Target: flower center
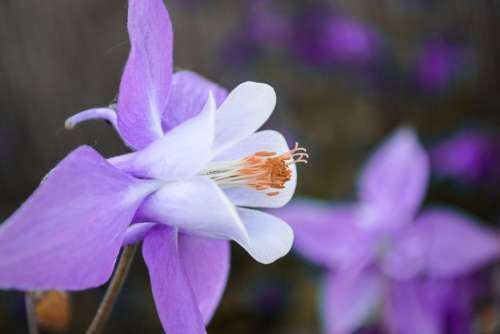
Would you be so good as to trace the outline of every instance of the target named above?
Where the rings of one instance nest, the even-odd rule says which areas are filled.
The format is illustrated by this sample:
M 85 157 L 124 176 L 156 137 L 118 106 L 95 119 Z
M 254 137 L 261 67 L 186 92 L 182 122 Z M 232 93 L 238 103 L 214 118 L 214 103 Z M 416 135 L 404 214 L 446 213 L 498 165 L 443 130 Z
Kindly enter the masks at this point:
M 239 160 L 218 162 L 212 162 L 208 166 L 201 174 L 207 176 L 217 183 L 221 188 L 239 187 L 244 186 L 260 191 L 267 191 L 266 195 L 271 196 L 275 196 L 279 194 L 279 190 L 285 188 L 285 183 L 289 181 L 292 176 L 292 172 L 289 166 L 293 164 L 302 163 L 307 163 L 308 155 L 305 148 L 299 147 L 297 142 L 294 148 L 280 155 L 274 152 L 260 151 Z

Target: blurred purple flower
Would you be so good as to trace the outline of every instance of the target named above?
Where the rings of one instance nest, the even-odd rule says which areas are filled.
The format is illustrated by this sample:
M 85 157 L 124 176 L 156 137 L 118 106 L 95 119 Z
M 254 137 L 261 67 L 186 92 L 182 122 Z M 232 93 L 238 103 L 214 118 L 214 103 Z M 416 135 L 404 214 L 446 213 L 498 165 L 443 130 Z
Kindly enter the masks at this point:
M 383 318 L 391 333 L 442 333 L 445 313 L 449 311 L 446 303 L 450 298 L 424 297 L 425 293 L 419 291 L 442 283 L 443 287 L 437 288 L 436 292 L 444 291 L 444 287 L 450 288 L 453 279 L 469 273 L 497 257 L 500 253 L 500 240 L 497 235 L 483 229 L 472 218 L 453 210 L 441 208 L 432 208 L 418 214 L 419 208 L 425 195 L 429 176 L 429 163 L 427 154 L 412 131 L 408 129 L 400 129 L 387 140 L 370 158 L 360 177 L 358 188 L 359 202 L 330 205 L 316 201 L 297 201 L 276 213 L 289 222 L 294 230 L 296 238 L 296 250 L 309 259 L 330 269 L 325 279 L 323 311 L 327 333 L 350 333 L 360 326 L 383 300 L 390 301 Z
M 234 35 L 232 35 L 222 50 L 224 62 L 236 65 L 243 63 L 256 58 L 261 51 L 269 47 L 285 46 L 288 40 L 289 28 L 289 17 L 276 11 L 274 7 L 275 2 L 267 0 L 256 0 L 252 1 L 245 1 L 242 5 L 242 17 L 241 25 Z
M 170 19 L 162 0 L 129 0 L 128 24 L 131 49 L 121 81 L 116 113 L 112 108 L 97 108 L 81 112 L 67 120 L 66 125 L 70 128 L 82 121 L 93 119 L 104 119 L 112 123 L 124 141 L 134 152 L 106 160 L 90 147 L 80 147 L 71 153 L 53 169 L 34 193 L 0 228 L 0 287 L 29 290 L 80 290 L 102 285 L 110 276 L 119 251 L 123 245 L 143 240 L 143 255 L 149 270 L 153 294 L 162 324 L 168 333 L 206 333 L 205 326 L 213 314 L 223 292 L 229 269 L 229 240 L 235 240 L 259 262 L 270 263 L 285 255 L 291 247 L 293 236 L 291 228 L 282 220 L 251 208 L 258 207 L 280 207 L 290 200 L 295 188 L 296 172 L 292 159 L 302 157 L 304 153 L 291 154 L 282 135 L 271 130 L 255 132 L 267 119 L 273 111 L 276 101 L 274 89 L 266 84 L 247 82 L 240 85 L 227 95 L 226 90 L 194 73 L 185 71 L 172 74 L 172 29 Z
M 470 182 L 496 186 L 500 184 L 500 136 L 489 133 L 485 131 L 475 130 L 463 130 L 450 138 L 436 145 L 431 149 L 430 154 L 433 169 L 438 175 L 455 177 Z
M 379 49 L 380 39 L 375 30 L 361 22 L 348 17 L 336 15 L 328 8 L 311 7 L 304 13 L 295 18 L 289 13 L 279 12 L 275 1 L 264 0 L 244 2 L 243 17 L 241 28 L 230 40 L 228 44 L 224 49 L 224 59 L 235 64 L 255 58 L 263 49 L 280 47 L 288 49 L 302 60 L 307 63 L 319 66 L 327 66 L 339 64 L 351 64 L 358 65 L 365 64 L 373 60 Z
M 293 31 L 291 39 L 291 48 L 302 60 L 308 63 L 319 66 L 332 65 L 340 63 L 345 64 L 364 64 L 373 60 L 377 53 L 379 48 L 380 39 L 376 31 L 363 23 L 352 18 L 335 15 L 328 10 L 329 9 L 312 9 L 306 12 L 295 19 L 293 26 Z
M 454 77 L 456 77 L 458 71 L 463 60 L 464 52 L 463 48 L 446 43 L 433 41 L 427 44 L 419 54 L 417 60 L 417 78 L 422 88 L 429 91 L 445 89 Z
M 174 5 L 187 8 L 188 9 L 194 9 L 202 4 L 202 1 L 200 0 L 171 0 L 171 4 Z
M 247 20 L 247 26 L 248 36 L 254 41 L 262 43 L 281 43 L 287 38 L 289 26 L 288 21 L 288 17 L 282 13 L 278 13 L 273 6 L 273 2 L 266 0 L 255 0 L 247 2 L 244 8 Z

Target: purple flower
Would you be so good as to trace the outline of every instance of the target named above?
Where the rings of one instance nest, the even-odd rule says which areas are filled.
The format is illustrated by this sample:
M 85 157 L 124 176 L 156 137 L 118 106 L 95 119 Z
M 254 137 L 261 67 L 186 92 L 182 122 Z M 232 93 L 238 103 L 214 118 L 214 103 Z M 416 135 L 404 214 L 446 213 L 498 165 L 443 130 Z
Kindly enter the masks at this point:
M 417 63 L 417 78 L 421 86 L 425 89 L 430 91 L 443 89 L 447 87 L 450 82 L 456 75 L 460 65 L 460 62 L 463 61 L 464 52 L 463 48 L 451 45 L 447 43 L 433 41 L 425 46 L 418 56 Z
M 274 8 L 276 4 L 272 1 L 264 0 L 253 0 L 245 3 L 243 7 L 245 11 L 246 26 L 249 38 L 258 43 L 280 43 L 287 39 L 288 37 L 289 28 L 288 17 L 282 13 L 278 12 L 277 8 Z
M 101 118 L 111 122 L 125 142 L 134 152 L 106 160 L 90 147 L 81 147 L 72 152 L 52 170 L 33 194 L 0 228 L 0 288 L 25 290 L 40 289 L 80 290 L 102 285 L 110 277 L 118 252 L 123 245 L 143 240 L 143 255 L 149 270 L 153 294 L 162 324 L 168 333 L 203 333 L 218 303 L 224 288 L 229 268 L 229 239 L 243 246 L 258 262 L 269 263 L 285 255 L 291 247 L 293 236 L 291 228 L 282 220 L 251 208 L 283 206 L 292 197 L 296 182 L 295 162 L 305 157 L 300 148 L 289 150 L 284 138 L 278 133 L 270 130 L 255 132 L 267 119 L 274 109 L 276 98 L 274 90 L 266 84 L 245 82 L 228 94 L 224 89 L 194 73 L 183 71 L 172 74 L 172 31 L 169 16 L 161 0 L 130 0 L 128 21 L 131 49 L 121 81 L 116 113 L 112 108 L 98 108 L 85 111 L 68 119 L 66 125 L 70 128 L 84 120 Z
M 500 137 L 484 131 L 470 129 L 458 132 L 450 138 L 438 144 L 431 149 L 430 155 L 433 168 L 435 172 L 439 175 L 455 177 L 469 182 L 473 182 L 488 185 L 496 185 L 500 184 Z
M 357 64 L 364 64 L 372 60 L 378 51 L 380 39 L 377 33 L 372 29 L 363 23 L 348 17 L 337 16 L 333 14 L 327 9 L 320 8 L 311 10 L 298 17 L 295 21 L 291 47 L 303 60 L 314 65 L 332 65 L 340 63 Z
M 276 47 L 287 43 L 289 36 L 289 17 L 276 11 L 274 7 L 275 2 L 264 0 L 243 1 L 242 8 L 242 18 L 240 26 L 229 38 L 222 49 L 222 56 L 225 64 L 229 63 L 235 65 L 239 65 L 255 58 L 267 47 Z
M 442 208 L 433 208 L 417 213 L 426 192 L 429 175 L 429 164 L 427 154 L 412 131 L 408 129 L 400 129 L 387 140 L 370 158 L 359 179 L 357 202 L 331 205 L 317 201 L 297 201 L 277 213 L 291 224 L 296 236 L 295 248 L 305 257 L 329 269 L 325 282 L 323 314 L 327 333 L 350 333 L 360 326 L 384 300 L 386 305 L 384 319 L 391 333 L 442 333 L 446 298 L 425 300 L 418 287 L 441 283 L 449 287 L 453 279 L 469 273 L 497 257 L 500 253 L 500 241 L 497 236 L 479 227 L 472 218 L 453 210 Z

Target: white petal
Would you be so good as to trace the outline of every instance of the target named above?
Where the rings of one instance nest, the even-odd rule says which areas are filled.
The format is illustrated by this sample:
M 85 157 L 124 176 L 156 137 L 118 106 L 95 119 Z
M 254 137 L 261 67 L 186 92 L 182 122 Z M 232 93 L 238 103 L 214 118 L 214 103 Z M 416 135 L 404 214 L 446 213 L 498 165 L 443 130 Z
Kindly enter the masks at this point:
M 211 151 L 214 135 L 214 125 L 215 103 L 212 93 L 210 93 L 203 110 L 196 116 L 184 122 L 164 135 L 161 139 L 157 140 L 141 151 L 109 159 L 109 161 L 117 167 L 138 177 L 147 178 L 154 178 L 168 181 L 183 179 L 196 175 L 208 162 L 211 158 Z
M 262 151 L 275 152 L 279 154 L 288 151 L 289 148 L 285 139 L 279 132 L 272 130 L 264 130 L 252 134 L 228 148 L 220 152 L 213 160 L 216 161 L 222 161 L 235 160 L 255 154 L 257 152 Z
M 294 237 L 292 229 L 282 220 L 274 216 L 255 210 L 238 208 L 238 213 L 248 233 L 248 241 L 242 240 L 236 240 L 255 260 L 264 264 L 268 264 L 273 262 L 287 254 L 290 250 L 292 246 Z
M 212 238 L 225 239 L 237 239 L 246 242 L 247 236 L 244 226 L 239 217 L 234 206 L 215 183 L 207 177 L 198 176 L 188 181 L 170 182 L 146 199 L 138 210 L 137 219 L 141 221 L 150 221 L 177 227 L 182 231 L 194 235 Z
M 217 153 L 245 138 L 253 133 L 264 124 L 273 111 L 276 104 L 276 95 L 274 89 L 270 86 L 264 83 L 246 82 L 241 84 L 232 90 L 217 112 L 216 117 L 216 125 L 214 147 L 214 152 Z
M 135 219 L 139 221 L 149 221 L 176 227 L 188 234 L 210 238 L 234 240 L 244 248 L 256 261 L 266 264 L 270 263 L 287 254 L 293 244 L 293 231 L 285 222 L 278 218 L 255 210 L 236 208 L 229 200 L 215 183 L 206 177 L 199 176 L 189 181 L 171 182 L 145 200 L 139 209 Z
M 253 134 L 224 151 L 219 154 L 214 160 L 219 161 L 240 159 L 244 157 L 252 155 L 257 152 L 262 151 L 274 152 L 281 154 L 289 150 L 285 138 L 278 132 L 271 130 L 265 130 Z M 292 172 L 291 179 L 285 183 L 285 188 L 279 190 L 279 194 L 275 196 L 267 196 L 265 192 L 259 191 L 249 188 L 229 188 L 224 190 L 226 194 L 234 204 L 239 206 L 275 208 L 281 207 L 288 203 L 292 197 L 295 191 L 297 179 L 296 165 L 289 165 Z

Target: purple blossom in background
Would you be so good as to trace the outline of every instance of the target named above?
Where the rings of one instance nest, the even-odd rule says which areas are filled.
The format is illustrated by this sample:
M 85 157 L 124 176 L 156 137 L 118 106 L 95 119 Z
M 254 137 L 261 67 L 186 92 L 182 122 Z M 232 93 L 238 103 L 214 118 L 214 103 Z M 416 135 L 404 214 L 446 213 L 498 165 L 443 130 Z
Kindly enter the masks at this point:
M 289 37 L 289 17 L 282 13 L 277 12 L 274 7 L 275 2 L 267 0 L 257 0 L 255 1 L 244 1 L 242 5 L 242 18 L 241 25 L 234 35 L 232 35 L 222 51 L 225 63 L 229 63 L 235 65 L 254 59 L 267 47 L 285 47 Z
M 253 1 L 247 1 L 243 7 L 246 15 L 248 36 L 258 43 L 282 43 L 288 38 L 289 28 L 288 18 L 284 13 L 280 13 L 272 6 L 274 2 L 267 0 L 255 0 Z
M 448 86 L 452 79 L 456 77 L 464 57 L 464 49 L 444 42 L 438 42 L 434 41 L 427 44 L 420 53 L 417 58 L 416 73 L 419 84 L 426 90 L 431 91 L 444 89 Z
M 296 175 L 295 163 L 306 156 L 301 148 L 289 149 L 283 136 L 272 130 L 255 132 L 267 119 L 274 109 L 276 98 L 273 88 L 265 84 L 250 82 L 243 83 L 230 92 L 194 73 L 186 71 L 172 73 L 172 31 L 170 19 L 162 0 L 129 0 L 128 27 L 131 49 L 121 81 L 116 111 L 110 108 L 98 108 L 84 111 L 68 119 L 65 125 L 69 128 L 88 119 L 104 119 L 112 123 L 124 141 L 134 152 L 106 160 L 90 147 L 83 146 L 73 151 L 52 170 L 33 194 L 0 228 L 0 287 L 7 289 L 36 290 L 80 290 L 98 286 L 106 282 L 111 274 L 121 246 L 143 240 L 143 255 L 149 271 L 153 295 L 161 321 L 167 333 L 206 333 L 205 326 L 211 318 L 222 295 L 229 269 L 229 240 L 234 240 L 259 262 L 270 263 L 285 255 L 292 246 L 293 232 L 285 222 L 271 215 L 252 209 L 256 207 L 280 207 L 289 201 L 295 189 Z
M 500 183 L 500 136 L 483 131 L 473 129 L 460 131 L 448 139 L 441 142 L 436 145 L 431 149 L 430 154 L 433 170 L 437 175 L 454 177 L 460 179 L 470 182 L 491 186 L 498 186 Z
M 258 54 L 267 48 L 280 48 L 297 56 L 300 60 L 312 65 L 325 66 L 344 64 L 362 65 L 370 62 L 376 57 L 380 47 L 380 37 L 375 30 L 362 22 L 346 16 L 337 15 L 329 8 L 310 6 L 305 12 L 295 16 L 291 13 L 280 11 L 277 1 L 259 0 L 257 1 L 245 1 L 243 7 L 243 18 L 240 29 L 231 39 L 223 51 L 224 59 L 231 63 L 236 64 L 255 58 Z
M 465 334 L 471 323 L 467 322 L 469 299 L 464 296 L 463 306 L 455 298 L 460 294 L 467 295 L 467 290 L 458 286 L 457 280 L 495 259 L 500 253 L 500 240 L 497 235 L 482 228 L 470 217 L 451 209 L 431 208 L 418 213 L 426 191 L 429 175 L 429 163 L 427 154 L 412 131 L 408 129 L 399 129 L 371 156 L 360 177 L 358 187 L 358 202 L 332 205 L 318 201 L 306 200 L 297 201 L 276 213 L 288 221 L 294 230 L 296 239 L 296 250 L 310 260 L 327 267 L 323 295 L 323 316 L 327 333 L 351 333 L 365 323 L 378 307 L 383 305 L 382 319 L 389 333 L 427 334 L 440 333 L 462 321 L 466 324 L 460 326 Z M 448 319 L 455 319 L 451 325 Z M 452 333 L 463 333 L 458 330 Z
M 191 10 L 194 9 L 202 4 L 202 1 L 198 0 L 172 0 L 171 3 L 173 5 L 184 7 Z
M 294 21 L 292 29 L 291 46 L 292 51 L 305 62 L 318 66 L 333 65 L 340 63 L 355 64 L 365 64 L 373 60 L 379 50 L 380 38 L 374 29 L 363 23 L 352 18 L 345 16 L 336 15 L 327 9 L 322 8 L 318 9 L 314 8 L 298 16 Z

